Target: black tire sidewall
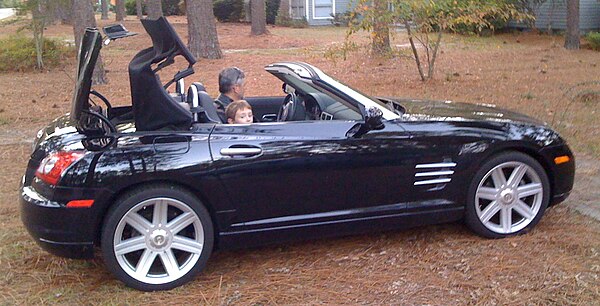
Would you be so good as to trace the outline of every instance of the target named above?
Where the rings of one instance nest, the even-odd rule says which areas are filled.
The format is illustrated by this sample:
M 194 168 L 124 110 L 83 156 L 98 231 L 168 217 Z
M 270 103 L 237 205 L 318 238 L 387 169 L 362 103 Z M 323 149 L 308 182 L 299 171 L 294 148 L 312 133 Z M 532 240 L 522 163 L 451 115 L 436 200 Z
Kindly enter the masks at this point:
M 493 156 L 484 163 L 476 173 L 471 182 L 468 190 L 467 201 L 465 209 L 465 222 L 472 231 L 481 236 L 489 238 L 503 238 L 523 234 L 528 232 L 535 227 L 542 217 L 548 205 L 550 196 L 550 183 L 546 172 L 539 162 L 530 156 L 523 153 L 510 151 L 498 154 Z M 540 209 L 534 219 L 524 228 L 514 233 L 508 234 L 503 234 L 494 232 L 485 227 L 477 215 L 475 204 L 475 195 L 480 182 L 489 171 L 500 164 L 513 161 L 521 162 L 531 167 L 539 177 L 541 181 L 543 189 L 543 197 Z
M 213 249 L 214 241 L 214 231 L 212 221 L 208 211 L 195 196 L 183 189 L 174 186 L 164 185 L 151 185 L 135 189 L 122 196 L 111 208 L 107 214 L 103 224 L 101 240 L 101 246 L 103 258 L 106 266 L 109 271 L 128 286 L 139 290 L 146 291 L 168 290 L 182 285 L 190 281 L 200 272 L 204 269 Z M 203 227 L 204 235 L 204 246 L 199 259 L 191 270 L 186 274 L 178 279 L 168 283 L 162 284 L 148 284 L 137 280 L 125 272 L 120 266 L 114 253 L 113 245 L 113 241 L 117 225 L 125 214 L 136 205 L 146 200 L 159 197 L 166 197 L 175 199 L 182 202 L 188 206 L 196 213 L 200 220 Z

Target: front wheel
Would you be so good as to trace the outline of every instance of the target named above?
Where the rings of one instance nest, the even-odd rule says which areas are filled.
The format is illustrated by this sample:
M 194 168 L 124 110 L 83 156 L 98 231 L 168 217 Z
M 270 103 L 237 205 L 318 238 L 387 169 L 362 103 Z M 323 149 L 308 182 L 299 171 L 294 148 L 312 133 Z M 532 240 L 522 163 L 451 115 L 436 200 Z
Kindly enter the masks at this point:
M 543 168 L 536 160 L 529 156 L 518 152 L 508 152 L 495 156 L 485 163 L 475 176 L 469 188 L 465 217 L 466 223 L 473 231 L 482 236 L 490 238 L 500 238 L 525 233 L 532 229 L 539 221 L 548 205 L 550 194 L 549 180 Z
M 213 227 L 209 213 L 195 196 L 182 189 L 166 185 L 153 185 L 134 190 L 121 198 L 108 213 L 103 228 L 101 242 L 104 260 L 108 269 L 119 279 L 132 288 L 145 291 L 166 290 L 174 288 L 189 281 L 204 268 L 212 250 L 214 240 Z

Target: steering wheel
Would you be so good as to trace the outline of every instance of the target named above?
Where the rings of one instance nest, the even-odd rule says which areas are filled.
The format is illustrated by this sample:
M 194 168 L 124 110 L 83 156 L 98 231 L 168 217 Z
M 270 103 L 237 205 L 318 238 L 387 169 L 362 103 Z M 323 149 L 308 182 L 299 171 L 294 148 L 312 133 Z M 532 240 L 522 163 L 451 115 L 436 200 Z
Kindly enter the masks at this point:
M 285 98 L 283 103 L 278 113 L 277 118 L 278 122 L 288 121 L 292 121 L 296 113 L 298 113 L 301 106 L 295 93 L 289 93 Z

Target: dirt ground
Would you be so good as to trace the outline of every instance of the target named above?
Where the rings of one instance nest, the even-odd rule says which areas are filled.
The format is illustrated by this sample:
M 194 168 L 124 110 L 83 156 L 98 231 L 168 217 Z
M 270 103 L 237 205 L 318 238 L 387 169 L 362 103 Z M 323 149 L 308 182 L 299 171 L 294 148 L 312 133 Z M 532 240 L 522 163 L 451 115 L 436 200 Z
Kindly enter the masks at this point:
M 326 59 L 325 53 L 340 45 L 346 35 L 343 28 L 327 27 L 306 29 L 270 28 L 271 35 L 251 38 L 249 24 L 218 24 L 219 39 L 225 55 L 222 60 L 198 60 L 195 75 L 186 82 L 203 81 L 211 95 L 217 96 L 217 73 L 224 67 L 235 65 L 246 71 L 248 77 L 247 96 L 280 94 L 280 83 L 263 70 L 264 65 L 280 60 L 299 60 L 311 63 L 344 82 L 370 94 L 487 103 L 522 112 L 546 121 L 559 131 L 574 149 L 579 166 L 573 195 L 563 204 L 549 209 L 537 228 L 527 235 L 501 240 L 486 240 L 473 235 L 461 224 L 438 225 L 409 230 L 297 243 L 231 252 L 218 252 L 213 255 L 206 271 L 190 284 L 168 292 L 144 293 L 126 288 L 106 271 L 100 258 L 90 261 L 61 259 L 42 251 L 31 239 L 20 222 L 17 201 L 18 189 L 35 133 L 52 119 L 68 111 L 74 82 L 74 61 L 52 71 L 0 74 L 0 167 L 3 180 L 0 187 L 0 304 L 191 304 L 232 304 L 255 305 L 288 304 L 476 304 L 484 305 L 527 304 L 591 305 L 600 302 L 600 222 L 582 213 L 594 215 L 600 199 L 600 122 L 598 114 L 598 98 L 593 92 L 598 89 L 600 53 L 589 50 L 567 51 L 561 47 L 562 37 L 526 33 L 503 34 L 485 38 L 445 35 L 435 78 L 425 84 L 419 80 L 413 62 L 407 57 L 372 58 L 363 50 L 351 54 L 347 61 Z M 126 40 L 116 41 L 102 50 L 110 84 L 95 87 L 117 105 L 130 103 L 127 63 L 139 49 L 151 45 L 148 36 L 141 34 Z M 46 36 L 72 41 L 72 28 L 58 25 L 48 27 Z M 186 26 L 184 18 L 169 18 L 186 42 Z M 22 24 L 0 25 L 0 38 L 14 33 Z M 133 17 L 124 23 L 131 31 L 143 33 L 141 26 Z M 407 43 L 403 33 L 396 33 L 393 44 L 401 46 Z M 354 40 L 363 44 L 368 38 L 361 34 Z M 572 99 L 579 92 L 589 99 Z M 165 78 L 173 74 L 173 70 L 165 72 Z

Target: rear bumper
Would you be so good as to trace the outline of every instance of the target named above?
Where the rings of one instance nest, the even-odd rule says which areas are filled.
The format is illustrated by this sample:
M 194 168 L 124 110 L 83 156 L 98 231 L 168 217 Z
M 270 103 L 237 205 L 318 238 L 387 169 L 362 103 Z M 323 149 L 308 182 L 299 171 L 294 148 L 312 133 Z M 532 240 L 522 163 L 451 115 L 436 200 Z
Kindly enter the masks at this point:
M 55 202 L 47 199 L 30 186 L 23 186 L 20 191 L 20 201 L 21 219 L 27 230 L 37 243 L 45 250 L 52 254 L 63 257 L 74 258 L 92 258 L 94 254 L 94 242 L 97 235 L 97 224 L 93 208 L 67 208 L 64 203 Z

